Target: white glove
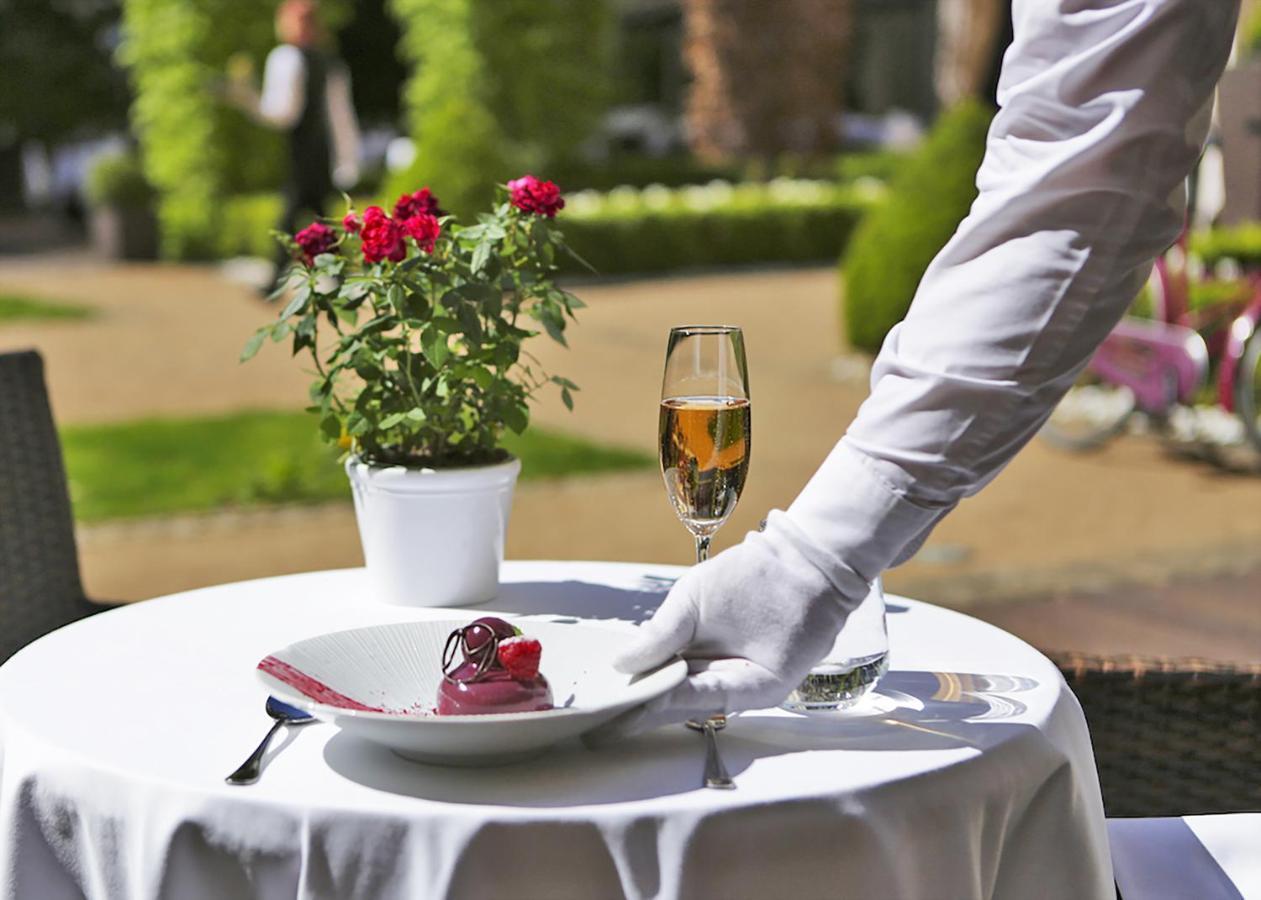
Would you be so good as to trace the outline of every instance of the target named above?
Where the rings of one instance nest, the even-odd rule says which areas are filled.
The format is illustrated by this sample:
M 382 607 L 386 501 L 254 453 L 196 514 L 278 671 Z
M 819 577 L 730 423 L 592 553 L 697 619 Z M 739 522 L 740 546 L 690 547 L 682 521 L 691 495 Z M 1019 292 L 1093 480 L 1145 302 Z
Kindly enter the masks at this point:
M 715 713 L 770 707 L 782 702 L 832 646 L 849 613 L 868 592 L 868 584 L 852 572 L 836 577 L 837 569 L 784 512 L 772 511 L 764 531 L 748 533 L 744 541 L 683 574 L 651 620 L 641 626 L 636 644 L 612 661 L 617 670 L 632 674 L 654 668 L 679 653 L 689 661 L 690 676 L 679 687 L 625 714 L 595 732 L 588 740 L 597 745 L 630 734 Z

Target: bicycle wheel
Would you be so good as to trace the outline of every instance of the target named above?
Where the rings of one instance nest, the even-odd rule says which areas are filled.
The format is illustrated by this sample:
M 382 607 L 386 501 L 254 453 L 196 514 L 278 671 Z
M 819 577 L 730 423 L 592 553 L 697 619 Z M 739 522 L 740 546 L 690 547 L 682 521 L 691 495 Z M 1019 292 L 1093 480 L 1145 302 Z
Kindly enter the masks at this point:
M 1261 454 L 1261 411 L 1258 398 L 1261 393 L 1261 331 L 1254 331 L 1247 340 L 1236 377 L 1235 390 L 1235 403 L 1236 411 L 1242 421 L 1247 438 L 1257 452 Z
M 1089 376 L 1087 380 L 1075 384 L 1063 398 L 1041 430 L 1040 435 L 1046 442 L 1059 449 L 1078 452 L 1097 449 L 1123 431 L 1136 405 L 1135 396 L 1129 388 L 1108 384 Z

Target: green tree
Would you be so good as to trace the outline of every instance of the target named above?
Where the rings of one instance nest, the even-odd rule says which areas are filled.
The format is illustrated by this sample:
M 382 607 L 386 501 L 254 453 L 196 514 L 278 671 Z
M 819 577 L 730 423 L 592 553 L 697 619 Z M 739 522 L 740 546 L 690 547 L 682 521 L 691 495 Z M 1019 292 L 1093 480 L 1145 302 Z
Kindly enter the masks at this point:
M 117 128 L 126 122 L 127 94 L 124 76 L 111 63 L 111 47 L 119 20 L 118 0 L 0 0 L 0 71 L 6 73 L 0 79 L 0 145 L 7 139 L 29 139 L 53 143 L 86 131 Z
M 978 101 L 967 101 L 942 116 L 923 145 L 899 168 L 884 202 L 861 221 L 842 258 L 843 317 L 849 346 L 871 352 L 878 351 L 889 330 L 906 315 L 916 290 L 930 262 L 952 236 L 976 197 L 975 179 L 993 110 Z
M 404 107 L 417 150 L 416 162 L 389 185 L 393 194 L 429 183 L 449 210 L 465 213 L 486 204 L 493 183 L 532 168 L 545 175 L 548 166 L 565 158 L 592 130 L 608 96 L 612 21 L 608 0 L 392 0 L 392 8 L 404 31 L 400 49 L 415 73 L 404 90 Z

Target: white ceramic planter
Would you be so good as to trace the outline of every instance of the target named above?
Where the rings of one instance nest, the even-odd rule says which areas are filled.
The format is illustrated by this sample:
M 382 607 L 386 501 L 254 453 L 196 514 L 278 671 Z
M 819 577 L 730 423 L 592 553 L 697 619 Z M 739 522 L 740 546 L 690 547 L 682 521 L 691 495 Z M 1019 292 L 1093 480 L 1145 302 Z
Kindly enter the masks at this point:
M 388 604 L 408 606 L 463 606 L 485 602 L 496 596 L 513 491 L 521 465 L 515 457 L 497 465 L 442 470 L 371 466 L 353 457 L 346 462 L 369 579 L 375 599 Z

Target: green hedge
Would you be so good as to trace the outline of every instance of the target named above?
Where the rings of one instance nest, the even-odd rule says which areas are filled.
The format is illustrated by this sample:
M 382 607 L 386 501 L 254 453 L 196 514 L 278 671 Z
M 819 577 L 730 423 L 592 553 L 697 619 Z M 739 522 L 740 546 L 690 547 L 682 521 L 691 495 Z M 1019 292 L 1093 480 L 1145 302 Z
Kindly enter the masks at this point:
M 827 183 L 780 180 L 767 184 L 731 185 L 721 183 L 671 190 L 657 185 L 641 191 L 624 187 L 605 194 L 586 192 L 572 194 L 559 222 L 569 245 L 602 275 L 671 271 L 686 268 L 753 263 L 819 261 L 834 258 L 864 214 L 879 200 L 879 193 Z M 219 257 L 248 256 L 270 257 L 275 251 L 270 232 L 280 215 L 281 199 L 272 193 L 230 197 L 223 205 L 215 252 Z M 567 266 L 574 273 L 587 271 L 572 259 Z
M 430 185 L 450 211 L 468 214 L 490 202 L 494 183 L 534 169 L 541 174 L 587 137 L 604 108 L 610 85 L 612 16 L 608 0 L 391 0 L 391 7 L 404 28 L 400 51 L 415 70 L 404 91 L 404 104 L 417 151 L 415 163 L 389 181 L 387 194 L 395 195 L 423 184 Z
M 975 176 L 982 157 L 992 109 L 977 102 L 965 102 L 942 116 L 922 146 L 897 171 L 890 185 L 887 200 L 864 219 L 842 257 L 842 296 L 845 333 L 850 346 L 875 353 L 891 328 L 904 317 L 927 266 L 956 230 L 976 195 Z
M 834 257 L 879 195 L 830 183 L 781 179 L 765 184 L 730 185 L 723 182 L 671 190 L 658 185 L 639 190 L 623 187 L 602 195 L 587 192 L 571 195 L 561 223 L 568 244 L 601 274 L 609 275 L 752 263 L 820 261 Z
M 1261 223 L 1247 223 L 1239 226 L 1219 228 L 1194 234 L 1191 241 L 1191 249 L 1194 254 L 1200 257 L 1210 269 L 1220 262 L 1230 260 L 1246 267 L 1261 266 Z
M 259 67 L 274 44 L 273 17 L 278 0 L 126 0 L 124 7 L 124 40 L 119 57 L 129 70 L 135 97 L 131 111 L 132 124 L 140 141 L 145 175 L 158 192 L 163 255 L 170 258 L 203 258 L 215 255 L 220 228 L 221 196 L 278 187 L 282 176 L 283 144 L 278 134 L 257 124 L 219 97 L 230 58 L 243 53 Z M 320 5 L 324 19 L 332 29 L 350 12 L 349 0 L 328 0 Z
M 87 174 L 85 192 L 89 203 L 95 206 L 111 206 L 135 209 L 148 208 L 153 202 L 154 192 L 144 175 L 140 161 L 134 153 L 120 152 L 100 156 L 92 164 Z

